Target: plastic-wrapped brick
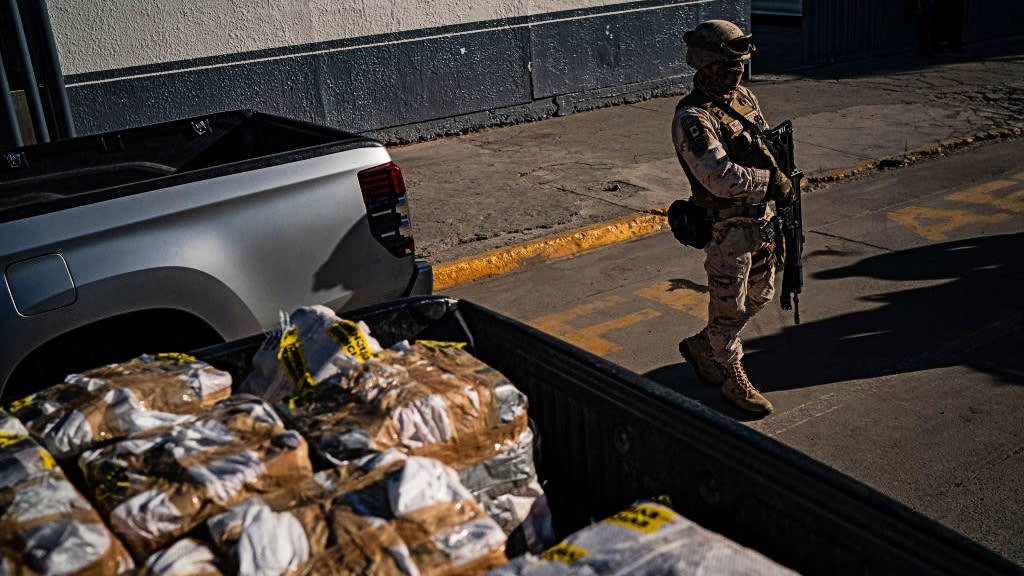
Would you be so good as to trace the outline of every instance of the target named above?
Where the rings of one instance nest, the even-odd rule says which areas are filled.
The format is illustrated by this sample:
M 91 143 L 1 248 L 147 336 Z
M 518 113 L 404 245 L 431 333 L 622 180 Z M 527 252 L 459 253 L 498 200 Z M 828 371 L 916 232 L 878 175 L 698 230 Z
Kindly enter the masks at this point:
M 152 554 L 140 567 L 130 574 L 130 576 L 223 576 L 213 552 L 205 545 L 193 539 L 186 538 L 176 542 L 165 548 Z
M 538 553 L 556 542 L 550 513 L 545 494 L 537 478 L 533 460 L 534 436 L 532 430 L 527 429 L 520 437 L 518 442 L 506 450 L 483 462 L 464 469 L 459 472 L 461 480 L 488 515 L 497 522 L 509 536 L 508 551 L 511 557 L 528 551 Z
M 72 486 L 49 453 L 28 436 L 28 432 L 17 420 L 0 410 L 0 528 L 0 574 L 101 576 L 124 573 L 134 567 L 132 560 L 116 537 L 109 531 L 90 503 Z
M 477 464 L 513 447 L 527 428 L 526 397 L 503 378 L 490 376 L 473 379 L 445 370 L 432 362 L 436 358 L 455 353 L 470 356 L 455 348 L 428 348 L 420 345 L 408 346 L 398 345 L 354 366 L 340 379 L 310 387 L 308 392 L 289 399 L 281 408 L 310 441 L 326 465 L 337 465 L 370 453 L 396 447 L 410 454 L 434 457 L 458 469 Z
M 229 397 L 184 424 L 143 433 L 110 446 L 82 453 L 79 463 L 95 502 L 114 530 L 137 559 L 141 560 L 225 508 L 254 494 L 272 491 L 312 475 L 306 442 L 297 431 L 286 429 L 277 414 L 263 400 L 247 395 Z
M 301 378 L 303 385 L 307 373 L 311 382 L 320 383 L 337 379 L 361 359 L 381 351 L 380 345 L 370 336 L 368 327 L 363 323 L 353 323 L 343 320 L 327 307 L 319 305 L 296 309 L 285 321 L 279 333 L 265 342 L 256 353 L 252 362 L 252 371 L 239 387 L 239 392 L 253 394 L 274 402 L 297 392 L 296 378 Z M 346 345 L 348 336 L 354 330 L 358 330 L 364 337 L 359 341 L 361 348 L 341 349 Z
M 303 566 L 314 556 L 326 550 L 328 538 L 328 521 L 327 512 L 330 502 L 330 494 L 316 482 L 309 480 L 295 483 L 279 491 L 250 498 L 232 506 L 207 520 L 207 528 L 216 549 L 238 574 L 252 574 L 267 575 L 291 573 Z
M 530 555 L 522 556 L 490 572 L 488 576 L 548 576 L 565 575 L 598 576 L 627 573 L 635 576 L 680 576 L 693 574 L 751 576 L 763 575 L 784 576 L 797 574 L 754 551 L 745 548 L 718 534 L 705 529 L 663 505 L 651 502 L 638 502 L 628 509 L 576 532 L 538 558 Z
M 388 450 L 315 475 L 317 485 L 303 484 L 273 495 L 247 500 L 210 519 L 206 525 L 219 548 L 227 550 L 240 575 L 301 573 L 306 575 L 383 574 L 477 574 L 503 562 L 505 537 L 500 527 L 477 506 L 455 471 L 432 459 L 406 456 L 397 450 Z
M 50 452 L 59 459 L 75 457 L 85 450 L 104 443 L 125 438 L 145 430 L 183 423 L 194 414 L 229 396 L 231 392 L 231 375 L 180 353 L 153 356 L 144 355 L 127 362 L 105 366 L 67 377 L 65 382 L 45 389 L 13 403 L 13 415 L 25 423 L 32 435 L 45 445 Z

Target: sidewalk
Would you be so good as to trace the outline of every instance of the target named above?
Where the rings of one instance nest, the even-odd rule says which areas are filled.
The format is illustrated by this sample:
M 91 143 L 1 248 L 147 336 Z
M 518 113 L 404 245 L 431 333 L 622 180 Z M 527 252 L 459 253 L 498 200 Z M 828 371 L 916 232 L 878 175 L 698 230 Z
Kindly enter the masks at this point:
M 678 98 L 672 96 L 390 149 L 392 156 L 402 169 L 407 182 L 418 255 L 435 264 L 435 290 L 542 259 L 563 256 L 583 249 L 665 228 L 658 211 L 690 193 L 673 148 L 669 127 Z M 790 71 L 784 74 L 757 74 L 745 84 L 756 93 L 771 125 L 792 118 L 796 132 L 797 164 L 808 176 L 807 191 L 879 168 L 896 167 L 981 140 L 1017 137 L 1024 126 L 1024 36 L 968 46 L 965 53 L 943 54 L 929 61 L 908 55 Z

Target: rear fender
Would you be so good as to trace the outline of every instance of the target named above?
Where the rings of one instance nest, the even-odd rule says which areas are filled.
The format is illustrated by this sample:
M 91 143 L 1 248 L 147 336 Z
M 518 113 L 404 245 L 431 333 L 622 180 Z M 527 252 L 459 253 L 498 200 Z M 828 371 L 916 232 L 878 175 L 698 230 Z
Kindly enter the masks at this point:
M 0 347 L 0 383 L 6 384 L 14 371 L 30 354 L 63 337 L 69 346 L 110 350 L 110 342 L 135 341 L 159 347 L 162 334 L 168 335 L 167 342 L 190 348 L 187 336 L 180 334 L 182 327 L 205 326 L 203 338 L 208 340 L 211 333 L 227 341 L 259 332 L 262 328 L 253 313 L 229 287 L 209 274 L 189 268 L 165 267 L 132 272 L 76 286 L 78 299 L 71 305 L 32 316 L 23 316 L 17 312 L 9 299 L 0 310 L 0 334 L 10 335 L 7 345 Z M 152 315 L 150 323 L 138 322 L 138 315 L 130 322 L 107 324 L 105 330 L 95 333 L 87 328 L 99 325 L 106 320 L 147 312 L 172 311 L 178 314 L 161 313 Z M 72 333 L 89 333 L 91 338 L 83 340 L 68 335 Z M 108 362 L 97 358 L 91 367 Z M 108 342 L 91 342 L 98 338 L 107 338 Z M 154 353 L 175 350 L 149 350 Z M 3 396 L 7 398 L 11 394 L 4 389 Z

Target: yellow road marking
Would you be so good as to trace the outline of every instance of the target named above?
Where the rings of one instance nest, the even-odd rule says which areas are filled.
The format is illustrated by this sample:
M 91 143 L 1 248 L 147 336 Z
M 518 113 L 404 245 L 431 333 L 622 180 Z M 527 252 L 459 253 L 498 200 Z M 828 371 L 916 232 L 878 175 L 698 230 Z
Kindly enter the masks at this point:
M 560 234 L 556 234 L 514 246 L 500 249 L 436 266 L 433 271 L 434 291 L 440 290 L 460 283 L 510 271 L 531 262 L 568 256 L 592 248 L 667 229 L 667 220 L 664 215 L 651 213 L 639 213 Z
M 666 281 L 635 291 L 634 294 L 659 303 L 693 316 L 706 322 L 709 300 L 709 294 L 673 284 L 672 282 Z
M 1009 180 L 996 180 L 946 196 L 947 199 L 974 204 L 989 205 L 998 209 L 1020 213 L 1024 211 L 1024 190 L 1018 190 L 1004 196 L 992 194 L 999 190 L 1018 185 L 1020 183 Z
M 910 206 L 887 214 L 889 218 L 912 230 L 921 236 L 930 240 L 937 241 L 947 240 L 946 233 L 972 223 L 992 223 L 1004 221 L 1011 218 L 1010 214 L 1002 213 L 985 215 L 963 210 L 955 210 Z
M 576 328 L 567 324 L 570 320 L 623 303 L 625 299 L 619 296 L 609 296 L 559 313 L 534 319 L 528 323 L 541 330 L 597 355 L 601 356 L 622 349 L 622 347 L 604 339 L 600 336 L 661 315 L 652 309 L 646 309 L 597 324 L 580 328 Z

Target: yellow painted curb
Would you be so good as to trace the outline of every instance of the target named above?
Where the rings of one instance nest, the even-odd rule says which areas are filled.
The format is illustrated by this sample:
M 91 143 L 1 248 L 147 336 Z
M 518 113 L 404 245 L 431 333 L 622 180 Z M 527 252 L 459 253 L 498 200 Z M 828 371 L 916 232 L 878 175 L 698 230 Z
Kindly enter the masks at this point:
M 668 228 L 664 210 L 651 210 L 643 213 L 635 214 L 558 234 L 551 235 L 527 242 L 442 264 L 435 267 L 433 273 L 435 291 L 473 280 L 510 271 L 528 263 L 568 256 L 586 250 L 663 230 Z

